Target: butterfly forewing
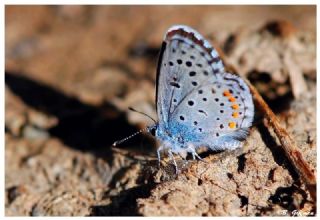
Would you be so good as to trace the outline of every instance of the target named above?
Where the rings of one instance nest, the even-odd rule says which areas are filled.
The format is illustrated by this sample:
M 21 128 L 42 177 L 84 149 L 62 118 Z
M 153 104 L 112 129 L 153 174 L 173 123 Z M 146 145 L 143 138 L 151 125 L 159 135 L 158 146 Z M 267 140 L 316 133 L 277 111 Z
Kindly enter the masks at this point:
M 221 59 L 213 48 L 205 48 L 204 46 L 195 44 L 194 40 L 200 39 L 200 34 L 188 27 L 184 26 L 174 26 L 173 28 L 169 29 L 165 37 L 161 52 L 158 66 L 157 81 L 157 107 L 159 119 L 167 123 L 169 116 L 187 94 L 200 85 L 203 81 L 208 79 L 209 73 L 214 73 L 223 72 L 224 70 Z M 207 41 L 203 40 L 199 43 L 209 45 Z

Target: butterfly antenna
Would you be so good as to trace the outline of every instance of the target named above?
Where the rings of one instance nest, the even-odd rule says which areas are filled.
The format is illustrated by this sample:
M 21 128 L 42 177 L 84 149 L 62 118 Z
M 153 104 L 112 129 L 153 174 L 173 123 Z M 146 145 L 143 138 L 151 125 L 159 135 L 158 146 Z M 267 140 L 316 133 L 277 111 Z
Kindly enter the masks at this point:
M 129 107 L 129 111 L 130 110 L 134 112 L 136 112 L 148 117 L 149 118 L 154 122 L 155 122 L 155 125 L 149 126 L 136 132 L 129 136 L 121 140 L 114 142 L 113 145 L 114 146 L 118 145 L 139 134 L 145 132 L 151 132 L 156 128 L 156 124 L 157 124 L 156 120 L 154 119 L 150 116 L 145 113 L 138 111 L 131 107 Z
M 112 146 L 115 146 L 120 144 L 137 135 L 143 132 L 149 131 L 150 129 L 150 127 L 146 127 L 146 128 L 140 130 L 125 138 L 118 141 L 115 141 Z
M 128 109 L 134 112 L 136 112 L 148 117 L 149 118 L 154 122 L 157 123 L 155 119 L 154 119 L 150 116 L 145 113 L 139 111 L 131 107 L 128 108 Z

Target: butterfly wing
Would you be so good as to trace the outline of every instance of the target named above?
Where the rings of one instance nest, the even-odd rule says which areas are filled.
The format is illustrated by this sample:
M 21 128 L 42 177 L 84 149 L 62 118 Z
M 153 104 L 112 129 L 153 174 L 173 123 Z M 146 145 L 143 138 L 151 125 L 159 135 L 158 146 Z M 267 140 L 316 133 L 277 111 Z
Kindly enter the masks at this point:
M 189 27 L 181 25 L 177 25 L 170 28 L 165 36 L 158 62 L 157 75 L 156 99 L 159 124 L 168 123 L 169 116 L 178 105 L 178 100 L 180 100 L 188 94 L 193 88 L 184 83 L 189 80 L 187 74 L 191 75 L 195 74 L 190 69 L 189 64 L 203 69 L 205 75 L 209 75 L 209 71 L 215 73 L 224 72 L 224 68 L 222 62 L 217 53 L 213 48 L 209 47 L 210 45 L 206 40 L 202 40 L 201 45 L 206 45 L 201 48 L 193 43 L 193 40 L 202 39 L 201 35 L 197 32 Z M 194 51 L 199 51 L 201 55 L 200 57 L 195 53 L 193 54 Z M 191 39 L 185 37 L 184 34 L 190 34 Z
M 215 149 L 219 149 L 230 148 L 246 136 L 246 131 L 251 125 L 253 117 L 253 104 L 251 95 L 247 86 L 239 76 L 225 72 L 221 59 L 215 49 L 197 32 L 189 27 L 177 25 L 169 29 L 165 37 L 158 66 L 157 85 L 157 106 L 159 121 L 159 126 L 166 130 L 174 136 L 182 136 L 186 143 L 191 143 L 196 146 L 205 145 Z
M 238 147 L 240 143 L 247 135 L 249 126 L 251 126 L 254 114 L 254 107 L 251 95 L 248 87 L 239 76 L 228 73 L 224 73 L 215 81 L 209 80 L 196 88 L 182 100 L 172 114 L 169 123 L 169 127 L 177 128 L 186 126 L 188 131 L 183 134 L 187 142 L 191 142 L 196 146 L 207 146 L 213 149 L 230 149 Z M 191 107 L 190 102 L 194 102 Z

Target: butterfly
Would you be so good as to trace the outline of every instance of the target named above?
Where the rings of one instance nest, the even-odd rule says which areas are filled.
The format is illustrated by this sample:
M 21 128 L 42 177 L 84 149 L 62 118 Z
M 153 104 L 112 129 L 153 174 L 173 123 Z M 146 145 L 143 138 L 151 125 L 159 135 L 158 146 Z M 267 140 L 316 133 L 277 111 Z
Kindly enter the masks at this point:
M 216 50 L 196 31 L 190 27 L 183 25 L 174 25 L 168 29 L 164 37 L 158 61 L 156 83 L 156 105 L 158 122 L 154 125 L 147 128 L 148 131 L 154 131 L 156 138 L 160 141 L 160 146 L 157 151 L 158 159 L 160 162 L 160 151 L 167 151 L 171 158 L 172 158 L 177 170 L 177 165 L 173 157 L 173 154 L 185 155 L 187 153 L 191 153 L 194 159 L 197 158 L 201 159 L 197 153 L 198 147 L 206 147 L 212 150 L 231 150 L 240 147 L 242 142 L 246 138 L 254 116 L 254 106 L 252 96 L 248 87 L 244 81 L 237 75 L 226 72 L 223 63 Z

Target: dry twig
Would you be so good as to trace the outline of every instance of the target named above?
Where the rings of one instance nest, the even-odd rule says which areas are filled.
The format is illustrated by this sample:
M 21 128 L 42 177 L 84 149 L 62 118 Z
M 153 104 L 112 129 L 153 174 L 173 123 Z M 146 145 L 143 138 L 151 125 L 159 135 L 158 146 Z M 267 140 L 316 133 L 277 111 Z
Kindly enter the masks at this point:
M 256 89 L 247 79 L 246 81 L 255 100 L 256 105 L 264 115 L 275 132 L 281 143 L 281 146 L 286 153 L 286 155 L 298 173 L 305 183 L 309 191 L 312 198 L 316 203 L 316 179 L 314 171 L 304 159 L 295 142 L 284 128 L 281 126 L 279 121 L 276 116 L 263 99 Z

